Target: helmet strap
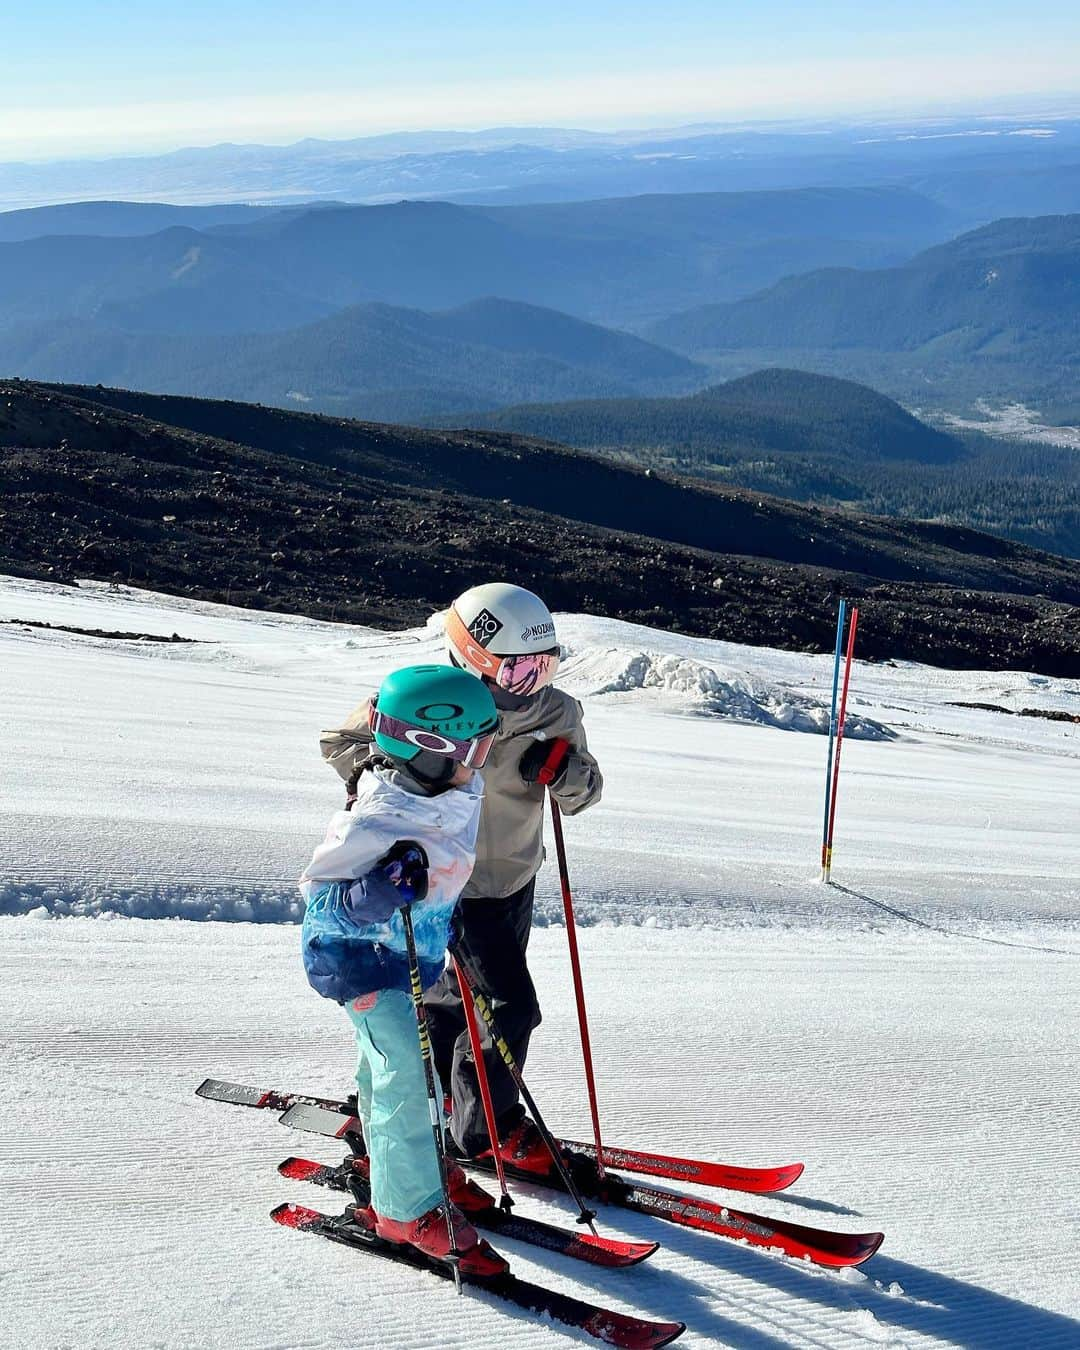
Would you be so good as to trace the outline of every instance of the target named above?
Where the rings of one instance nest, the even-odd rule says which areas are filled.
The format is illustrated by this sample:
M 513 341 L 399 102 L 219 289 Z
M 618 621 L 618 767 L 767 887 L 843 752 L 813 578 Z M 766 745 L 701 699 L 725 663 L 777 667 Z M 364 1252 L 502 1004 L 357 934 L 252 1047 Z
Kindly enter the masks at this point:
M 448 789 L 456 768 L 456 763 L 447 757 L 430 751 L 422 750 L 410 760 L 396 760 L 394 765 L 406 773 L 418 783 L 427 795 L 434 796 Z

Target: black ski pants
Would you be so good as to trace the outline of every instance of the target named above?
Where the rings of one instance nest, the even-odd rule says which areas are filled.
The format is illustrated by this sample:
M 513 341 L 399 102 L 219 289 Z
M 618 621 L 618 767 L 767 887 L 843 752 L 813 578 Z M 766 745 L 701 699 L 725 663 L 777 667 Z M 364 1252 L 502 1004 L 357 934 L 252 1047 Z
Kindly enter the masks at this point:
M 461 945 L 490 1004 L 498 1028 L 519 1067 L 524 1067 L 531 1033 L 542 1022 L 537 996 L 525 958 L 531 929 L 535 884 L 534 880 L 504 899 L 472 898 L 461 900 L 458 911 Z M 451 965 L 424 997 L 436 1066 L 443 1084 L 452 1096 L 451 1134 L 459 1149 L 472 1157 L 489 1147 L 487 1128 L 456 975 Z M 503 1140 L 525 1115 L 517 1089 L 481 1022 L 482 1043 L 499 1135 Z

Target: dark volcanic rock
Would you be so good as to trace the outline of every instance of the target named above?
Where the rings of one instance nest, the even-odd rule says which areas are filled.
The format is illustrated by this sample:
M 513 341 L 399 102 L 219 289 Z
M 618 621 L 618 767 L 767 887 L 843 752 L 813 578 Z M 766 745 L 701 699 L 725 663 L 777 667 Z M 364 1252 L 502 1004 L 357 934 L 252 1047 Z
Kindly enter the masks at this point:
M 199 598 L 384 626 L 419 622 L 467 585 L 505 576 L 537 590 L 556 608 L 599 613 L 706 636 L 797 649 L 832 650 L 837 594 L 861 603 L 859 655 L 980 668 L 1019 668 L 1064 675 L 1080 674 L 1080 570 L 1074 562 L 969 531 L 813 510 L 753 494 L 702 488 L 673 477 L 647 475 L 521 438 L 442 433 L 341 422 L 240 405 L 0 382 L 3 504 L 0 513 L 0 570 L 61 581 L 82 577 L 113 579 Z M 114 405 L 138 401 L 189 426 L 169 425 Z

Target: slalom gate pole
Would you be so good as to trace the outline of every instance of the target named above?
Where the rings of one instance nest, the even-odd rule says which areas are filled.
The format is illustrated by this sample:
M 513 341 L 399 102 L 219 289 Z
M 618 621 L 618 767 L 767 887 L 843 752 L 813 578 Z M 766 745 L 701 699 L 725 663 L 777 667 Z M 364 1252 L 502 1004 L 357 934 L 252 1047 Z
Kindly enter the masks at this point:
M 514 1205 L 507 1186 L 504 1161 L 499 1150 L 500 1142 L 488 1077 L 474 1003 L 457 957 L 452 958 L 461 996 L 482 1103 L 497 1176 L 501 1191 L 500 1208 L 507 1213 Z
M 557 1143 L 545 1122 L 507 1043 L 499 1031 L 489 1004 L 481 989 L 475 970 L 460 948 L 455 948 L 450 952 L 456 964 L 459 977 L 487 1028 L 497 1051 L 522 1096 L 567 1191 L 579 1210 L 578 1222 L 586 1224 L 595 1236 L 595 1212 L 587 1208 Z
M 839 601 L 835 649 L 831 704 L 827 763 L 825 779 L 823 825 L 821 857 L 821 879 L 825 882 L 827 875 L 827 852 L 831 791 L 832 772 L 835 736 L 837 728 L 837 704 L 840 668 L 843 646 L 844 623 L 846 612 L 846 600 L 842 597 Z
M 596 1152 L 596 1164 L 601 1181 L 605 1175 L 604 1160 L 592 1055 L 572 896 L 569 880 L 560 810 L 551 791 L 551 784 L 560 763 L 570 748 L 567 740 L 557 739 L 539 775 L 539 781 L 547 786 L 553 832 L 555 841 L 577 1008 L 580 1036 Z
M 420 1049 L 424 1070 L 432 1132 L 445 1208 L 450 1247 L 448 1262 L 451 1266 L 458 1296 L 462 1294 L 459 1251 L 453 1218 L 441 1125 L 441 1115 L 435 1081 L 431 1045 L 429 1033 L 410 905 L 406 904 L 399 909 L 403 923 L 409 966 L 410 984 L 416 1019 Z
M 858 617 L 858 606 L 852 608 L 848 637 L 845 669 L 839 715 L 832 787 L 830 801 L 825 880 L 829 881 L 831 876 L 834 830 L 840 762 L 846 715 L 846 709 L 850 676 Z

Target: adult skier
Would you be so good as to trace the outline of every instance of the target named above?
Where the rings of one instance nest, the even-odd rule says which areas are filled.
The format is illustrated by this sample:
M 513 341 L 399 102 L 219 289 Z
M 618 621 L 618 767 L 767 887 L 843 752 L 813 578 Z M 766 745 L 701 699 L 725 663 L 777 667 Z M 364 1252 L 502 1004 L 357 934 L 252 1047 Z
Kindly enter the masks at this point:
M 481 681 L 465 671 L 436 665 L 402 668 L 386 678 L 368 707 L 373 744 L 357 775 L 350 804 L 334 815 L 300 882 L 306 905 L 302 934 L 303 960 L 309 981 L 319 993 L 342 1004 L 355 1029 L 357 1048 L 357 1101 L 370 1161 L 371 1208 L 357 1217 L 390 1242 L 407 1244 L 444 1261 L 456 1249 L 462 1273 L 490 1277 L 506 1269 L 506 1262 L 483 1241 L 458 1208 L 489 1208 L 494 1202 L 455 1165 L 448 1166 L 449 1216 L 443 1199 L 442 1163 L 436 1149 L 413 998 L 402 906 L 410 902 L 422 986 L 430 986 L 442 975 L 453 913 L 473 867 L 484 786 L 478 771 L 493 743 L 498 720 L 494 700 Z
M 603 780 L 596 759 L 588 752 L 580 704 L 552 684 L 561 658 L 554 623 L 545 603 L 527 589 L 507 583 L 493 583 L 468 589 L 454 601 L 445 618 L 447 653 L 452 665 L 479 676 L 492 695 L 501 716 L 495 742 L 482 769 L 485 791 L 473 872 L 463 892 L 457 919 L 464 949 L 494 1007 L 499 1028 L 519 1066 L 524 1063 L 532 1033 L 542 1018 L 526 955 L 532 919 L 536 875 L 544 859 L 543 828 L 544 788 L 538 777 L 558 739 L 569 744 L 549 788 L 563 815 L 577 814 L 600 798 Z M 458 1149 L 466 1156 L 481 1156 L 490 1146 L 456 978 L 448 969 L 425 997 L 437 1067 L 452 1096 L 451 1132 Z M 517 1089 L 498 1054 L 489 1044 L 484 1051 L 502 1156 L 519 1168 L 547 1172 L 550 1162 L 542 1138 L 520 1103 Z M 366 705 L 360 706 L 341 729 L 322 734 L 322 754 L 351 786 L 363 765 L 369 746 Z

